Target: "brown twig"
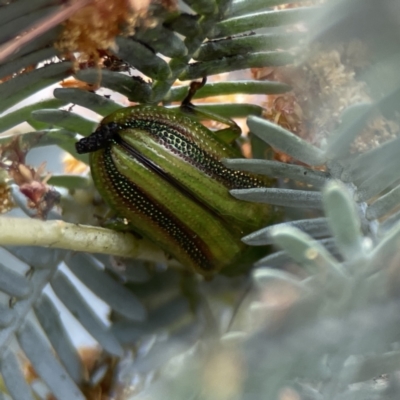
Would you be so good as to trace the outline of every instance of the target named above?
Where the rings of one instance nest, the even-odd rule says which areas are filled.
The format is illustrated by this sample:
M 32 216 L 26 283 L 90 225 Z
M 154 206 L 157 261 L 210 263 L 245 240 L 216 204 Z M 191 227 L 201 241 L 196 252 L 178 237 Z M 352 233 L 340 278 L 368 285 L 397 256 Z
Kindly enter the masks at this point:
M 20 49 L 24 45 L 28 43 L 52 28 L 58 25 L 70 17 L 76 12 L 93 1 L 94 0 L 81 0 L 67 5 L 62 8 L 62 9 L 55 12 L 48 17 L 46 17 L 36 23 L 29 29 L 0 47 L 0 62 L 3 62 L 8 57 Z

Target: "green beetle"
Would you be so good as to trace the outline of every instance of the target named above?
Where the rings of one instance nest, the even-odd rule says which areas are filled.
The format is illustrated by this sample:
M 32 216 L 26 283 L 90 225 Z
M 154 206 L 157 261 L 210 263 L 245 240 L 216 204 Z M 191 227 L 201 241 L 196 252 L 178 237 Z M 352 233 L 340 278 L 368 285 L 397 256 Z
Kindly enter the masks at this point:
M 121 109 L 103 119 L 96 131 L 76 144 L 78 153 L 90 153 L 90 168 L 95 185 L 104 200 L 117 215 L 127 220 L 129 229 L 149 239 L 183 264 L 206 277 L 210 277 L 222 268 L 235 267 L 254 262 L 260 255 L 259 249 L 249 247 L 240 241 L 241 237 L 276 220 L 276 215 L 271 206 L 244 202 L 233 198 L 228 191 L 232 189 L 253 188 L 271 186 L 272 180 L 264 176 L 228 169 L 220 161 L 225 158 L 238 158 L 242 156 L 239 148 L 227 142 L 227 130 L 214 133 L 184 111 L 157 106 L 141 105 Z M 186 109 L 193 110 L 190 101 L 193 91 L 183 104 Z

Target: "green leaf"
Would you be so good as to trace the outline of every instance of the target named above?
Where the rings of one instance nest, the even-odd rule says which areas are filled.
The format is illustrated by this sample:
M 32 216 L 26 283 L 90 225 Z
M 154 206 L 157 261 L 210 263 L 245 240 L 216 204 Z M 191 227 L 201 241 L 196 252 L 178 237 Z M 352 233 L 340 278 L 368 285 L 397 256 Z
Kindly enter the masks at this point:
M 290 90 L 290 86 L 283 83 L 271 81 L 258 81 L 246 80 L 244 81 L 236 81 L 209 83 L 197 91 L 194 96 L 194 99 L 201 98 L 234 94 L 275 94 L 284 93 Z M 164 98 L 164 102 L 170 102 L 181 101 L 186 97 L 188 90 L 188 86 L 183 86 L 181 87 L 175 87 L 171 89 L 168 95 Z
M 78 189 L 86 189 L 90 187 L 91 181 L 87 177 L 76 175 L 52 175 L 50 179 L 47 181 L 49 185 L 52 185 L 66 188 L 71 190 Z
M 136 77 L 132 77 L 124 75 L 118 72 L 94 69 L 85 69 L 77 72 L 76 75 L 77 79 L 87 82 L 93 85 L 101 85 L 101 86 L 115 91 L 127 96 L 130 101 L 146 102 L 150 95 L 150 85 L 141 80 Z
M 106 116 L 111 113 L 123 107 L 123 106 L 115 102 L 104 96 L 99 95 L 85 90 L 73 88 L 56 88 L 54 91 L 54 97 L 67 103 L 76 104 L 89 109 L 97 113 L 102 116 Z M 48 108 L 47 106 L 42 108 Z
M 212 37 L 217 38 L 233 35 L 262 28 L 288 25 L 311 20 L 315 17 L 319 9 L 316 7 L 299 7 L 297 8 L 260 12 L 237 17 L 234 17 L 221 22 L 217 23 L 214 29 Z
M 267 120 L 256 117 L 249 117 L 248 121 L 248 125 L 252 133 L 253 133 L 273 147 L 308 165 L 320 165 L 325 163 L 325 157 L 322 151 L 294 134 L 278 125 L 274 124 Z
M 40 110 L 46 108 L 58 108 L 63 106 L 67 104 L 66 102 L 60 100 L 53 99 L 49 100 L 46 100 L 24 107 L 12 112 L 7 114 L 0 118 L 0 132 L 3 132 L 21 123 L 26 121 L 30 117 L 32 112 L 36 110 Z
M 42 89 L 56 83 L 69 76 L 72 66 L 71 62 L 62 62 L 60 63 L 53 63 L 32 71 L 19 75 L 14 78 L 2 83 L 0 86 L 0 96 L 2 99 L 0 106 L 0 112 L 3 111 Z
M 32 111 L 32 117 L 37 120 L 49 124 L 50 126 L 54 125 L 65 129 L 74 132 L 78 133 L 85 136 L 88 135 L 94 131 L 97 123 L 89 120 L 83 117 L 78 114 L 68 111 L 64 110 L 42 109 L 40 110 Z
M 170 69 L 167 63 L 142 44 L 133 40 L 128 38 L 118 37 L 116 41 L 118 47 L 117 56 L 125 60 L 134 67 L 146 75 L 154 79 L 166 79 L 170 77 L 171 73 Z
M 210 61 L 223 58 L 224 57 L 229 57 L 241 54 L 246 54 L 267 51 L 273 51 L 278 49 L 283 50 L 289 49 L 298 44 L 300 41 L 305 39 L 303 35 L 298 32 L 294 33 L 280 33 L 258 34 L 236 37 L 228 37 L 228 38 L 205 42 L 193 56 L 196 61 Z
M 325 212 L 328 218 L 328 222 L 331 230 L 335 236 L 338 247 L 343 255 L 347 259 L 362 258 L 364 255 L 363 240 L 360 220 L 354 203 L 350 195 L 345 186 L 333 181 L 327 185 L 323 192 L 323 197 Z
M 216 60 L 189 64 L 188 68 L 179 76 L 179 80 L 192 80 L 202 78 L 202 77 L 251 68 L 258 68 L 272 66 L 282 66 L 290 63 L 294 60 L 293 56 L 289 53 L 277 51 L 273 51 L 269 52 L 264 52 L 252 53 L 244 55 L 237 55 Z

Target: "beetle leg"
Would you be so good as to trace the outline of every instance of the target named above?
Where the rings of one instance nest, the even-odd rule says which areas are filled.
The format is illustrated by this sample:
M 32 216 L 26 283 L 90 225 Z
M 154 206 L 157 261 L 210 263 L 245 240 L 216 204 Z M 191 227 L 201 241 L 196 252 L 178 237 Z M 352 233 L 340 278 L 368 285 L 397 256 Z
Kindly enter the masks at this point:
M 214 132 L 218 138 L 228 144 L 232 143 L 241 136 L 241 129 L 232 119 L 223 117 L 219 115 L 203 109 L 201 109 L 197 106 L 196 106 L 191 102 L 196 92 L 202 88 L 206 84 L 207 78 L 204 77 L 201 82 L 193 81 L 190 85 L 188 93 L 184 100 L 182 102 L 180 108 L 182 112 L 190 115 L 202 120 L 212 120 L 227 125 L 228 127 Z

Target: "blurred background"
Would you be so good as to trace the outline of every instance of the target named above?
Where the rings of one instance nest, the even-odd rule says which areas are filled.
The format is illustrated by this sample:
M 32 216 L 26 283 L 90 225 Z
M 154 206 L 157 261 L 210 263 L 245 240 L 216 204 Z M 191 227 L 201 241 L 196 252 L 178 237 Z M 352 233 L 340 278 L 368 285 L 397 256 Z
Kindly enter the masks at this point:
M 400 210 L 399 66 L 400 4 L 398 0 L 321 0 L 292 2 L 277 0 L 125 1 L 0 0 L 0 207 L 1 215 L 0 257 L 0 399 L 180 399 L 257 400 L 398 399 L 400 362 L 399 273 Z M 90 235 L 81 225 L 100 225 L 108 210 L 91 181 L 87 155 L 76 155 L 75 142 L 94 131 L 101 119 L 119 108 L 137 104 L 180 105 L 191 81 L 207 77 L 207 83 L 192 100 L 199 108 L 236 120 L 243 132 L 240 143 L 244 158 L 223 161 L 230 168 L 274 177 L 273 187 L 230 191 L 246 207 L 251 202 L 269 204 L 278 222 L 244 236 L 243 243 L 269 252 L 239 275 L 225 269 L 210 282 L 158 254 L 138 260 L 105 253 L 93 240 L 86 254 L 75 250 L 73 242 L 60 250 L 52 245 L 58 240 L 48 223 L 60 219 L 75 224 L 76 234 Z M 27 234 L 30 220 L 42 221 L 36 236 Z M 219 123 L 205 121 L 209 129 L 220 129 Z M 34 246 L 39 236 L 45 246 Z

